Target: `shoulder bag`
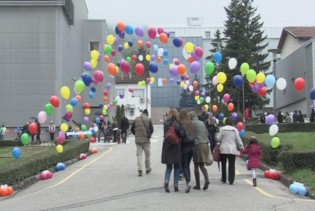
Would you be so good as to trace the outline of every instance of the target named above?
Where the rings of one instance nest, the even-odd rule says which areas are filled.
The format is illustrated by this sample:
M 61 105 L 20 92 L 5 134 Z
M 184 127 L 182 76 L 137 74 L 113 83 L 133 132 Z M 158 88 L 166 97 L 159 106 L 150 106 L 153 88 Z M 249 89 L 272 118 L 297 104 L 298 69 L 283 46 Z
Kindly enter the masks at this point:
M 151 138 L 152 134 L 150 133 L 149 132 L 145 124 L 144 123 L 143 119 L 140 117 L 141 120 L 145 128 L 147 134 L 147 138 Z

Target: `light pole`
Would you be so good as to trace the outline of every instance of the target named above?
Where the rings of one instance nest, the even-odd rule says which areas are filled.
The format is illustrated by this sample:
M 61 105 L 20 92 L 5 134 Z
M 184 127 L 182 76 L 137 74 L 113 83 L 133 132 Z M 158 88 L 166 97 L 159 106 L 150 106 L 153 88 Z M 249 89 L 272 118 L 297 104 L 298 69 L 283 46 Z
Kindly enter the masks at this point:
M 276 66 L 277 58 L 277 54 L 281 53 L 281 50 L 276 48 L 277 49 L 269 49 L 268 52 L 272 53 L 273 59 L 273 74 L 275 78 L 276 79 L 277 79 L 276 72 Z M 276 113 L 276 84 L 273 89 L 273 109 L 275 115 Z

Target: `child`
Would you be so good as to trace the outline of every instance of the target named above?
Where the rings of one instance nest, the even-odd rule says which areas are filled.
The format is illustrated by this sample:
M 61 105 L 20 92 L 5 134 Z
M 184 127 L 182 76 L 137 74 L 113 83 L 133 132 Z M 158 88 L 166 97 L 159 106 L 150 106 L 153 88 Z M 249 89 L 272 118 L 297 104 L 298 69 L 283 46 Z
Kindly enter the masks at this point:
M 259 145 L 256 137 L 254 136 L 252 136 L 249 143 L 244 149 L 241 153 L 248 154 L 248 163 L 247 168 L 252 171 L 253 182 L 253 186 L 256 187 L 257 185 L 256 173 L 256 169 L 261 167 L 261 161 L 260 163 L 261 157 L 261 149 L 260 145 Z

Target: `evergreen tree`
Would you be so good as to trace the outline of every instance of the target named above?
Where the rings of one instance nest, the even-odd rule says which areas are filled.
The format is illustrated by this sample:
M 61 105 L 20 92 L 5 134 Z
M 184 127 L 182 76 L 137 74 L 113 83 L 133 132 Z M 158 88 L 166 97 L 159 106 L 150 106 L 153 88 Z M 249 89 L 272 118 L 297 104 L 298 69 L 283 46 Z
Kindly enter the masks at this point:
M 217 68 L 217 72 L 224 72 L 227 76 L 227 80 L 224 86 L 224 91 L 221 93 L 229 93 L 238 111 L 242 110 L 241 102 L 243 102 L 242 88 L 236 88 L 233 82 L 233 77 L 237 74 L 241 74 L 239 70 L 242 63 L 247 63 L 250 65 L 250 69 L 254 69 L 256 73 L 267 70 L 271 63 L 263 61 L 267 58 L 268 54 L 262 52 L 269 44 L 265 42 L 266 38 L 262 29 L 264 23 L 260 23 L 260 14 L 256 15 L 257 9 L 252 6 L 253 0 L 232 0 L 229 6 L 224 8 L 227 14 L 227 21 L 225 22 L 224 37 L 224 45 L 221 46 L 223 58 L 222 63 Z M 244 100 L 246 103 L 245 107 L 260 108 L 269 102 L 268 98 L 258 96 L 258 94 L 252 92 L 246 77 L 244 77 Z M 238 62 L 237 67 L 233 70 L 229 70 L 228 63 L 229 58 L 236 58 Z

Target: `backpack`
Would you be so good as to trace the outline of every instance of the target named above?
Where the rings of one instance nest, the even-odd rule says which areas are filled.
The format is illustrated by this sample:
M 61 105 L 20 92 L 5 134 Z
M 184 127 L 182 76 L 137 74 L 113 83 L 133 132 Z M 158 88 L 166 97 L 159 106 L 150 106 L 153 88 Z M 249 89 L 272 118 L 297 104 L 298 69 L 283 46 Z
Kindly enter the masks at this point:
M 165 135 L 166 142 L 167 140 L 170 144 L 175 145 L 179 144 L 180 142 L 180 138 L 177 134 L 177 133 L 175 129 L 176 122 L 175 120 L 169 128 Z

